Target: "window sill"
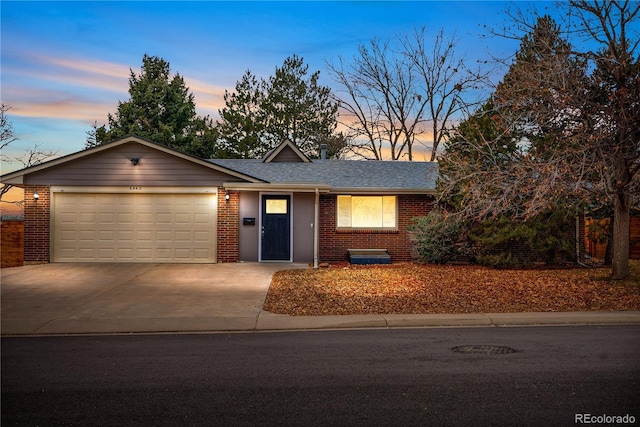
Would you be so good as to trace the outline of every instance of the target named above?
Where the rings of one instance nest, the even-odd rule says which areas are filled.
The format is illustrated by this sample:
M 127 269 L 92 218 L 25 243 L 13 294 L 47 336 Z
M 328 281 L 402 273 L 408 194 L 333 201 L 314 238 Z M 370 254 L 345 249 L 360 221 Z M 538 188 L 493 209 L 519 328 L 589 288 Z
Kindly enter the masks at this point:
M 343 234 L 398 234 L 399 230 L 396 228 L 336 228 L 336 233 Z

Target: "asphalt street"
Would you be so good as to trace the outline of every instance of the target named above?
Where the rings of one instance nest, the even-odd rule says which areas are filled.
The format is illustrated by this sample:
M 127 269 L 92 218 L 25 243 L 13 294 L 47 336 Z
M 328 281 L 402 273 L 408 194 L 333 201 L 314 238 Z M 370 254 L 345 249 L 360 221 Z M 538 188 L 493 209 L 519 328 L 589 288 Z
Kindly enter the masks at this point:
M 302 425 L 306 426 L 473 425 L 576 425 L 576 416 L 631 416 L 640 424 L 640 326 L 570 326 L 490 328 L 448 328 L 275 332 L 270 333 L 13 337 L 2 338 L 2 425 L 173 425 Z

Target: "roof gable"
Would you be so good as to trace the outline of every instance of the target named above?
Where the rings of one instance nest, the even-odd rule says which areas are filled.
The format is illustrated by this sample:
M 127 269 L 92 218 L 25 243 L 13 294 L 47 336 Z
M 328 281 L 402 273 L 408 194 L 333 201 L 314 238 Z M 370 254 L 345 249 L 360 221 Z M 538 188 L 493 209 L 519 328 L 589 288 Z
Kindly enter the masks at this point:
M 233 177 L 237 179 L 252 182 L 261 182 L 261 180 L 251 176 L 207 161 L 178 151 L 163 145 L 152 142 L 136 136 L 127 136 L 127 137 L 64 156 L 33 166 L 0 176 L 0 182 L 7 184 L 21 185 L 25 183 L 25 176 L 40 173 L 57 167 L 61 165 L 71 164 L 83 159 L 92 157 L 99 153 L 119 149 L 123 146 L 129 144 L 139 144 L 149 149 L 161 152 L 169 155 L 213 170 Z
M 267 163 L 276 162 L 299 163 L 308 163 L 312 161 L 296 146 L 288 139 L 284 139 L 281 144 L 266 155 L 262 162 Z

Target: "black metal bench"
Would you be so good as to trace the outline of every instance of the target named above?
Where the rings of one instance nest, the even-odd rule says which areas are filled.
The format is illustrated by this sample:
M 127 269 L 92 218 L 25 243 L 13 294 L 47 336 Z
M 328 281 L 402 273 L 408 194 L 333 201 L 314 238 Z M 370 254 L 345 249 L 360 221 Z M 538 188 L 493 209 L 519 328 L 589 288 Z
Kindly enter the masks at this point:
M 348 256 L 350 264 L 391 264 L 391 258 L 386 249 L 348 249 Z

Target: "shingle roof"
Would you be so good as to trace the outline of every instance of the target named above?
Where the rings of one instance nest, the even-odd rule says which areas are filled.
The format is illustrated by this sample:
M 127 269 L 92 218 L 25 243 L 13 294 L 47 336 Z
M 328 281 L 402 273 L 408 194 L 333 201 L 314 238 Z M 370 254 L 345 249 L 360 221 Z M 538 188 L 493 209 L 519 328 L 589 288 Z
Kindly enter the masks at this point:
M 279 184 L 290 183 L 309 184 L 318 183 L 330 185 L 334 190 L 343 189 L 359 189 L 366 190 L 370 189 L 391 190 L 421 190 L 430 191 L 435 189 L 435 185 L 438 174 L 438 166 L 436 162 L 375 161 L 345 160 L 315 160 L 310 163 L 279 163 L 275 162 L 265 163 L 260 159 L 210 159 L 211 163 L 254 177 L 269 183 Z

